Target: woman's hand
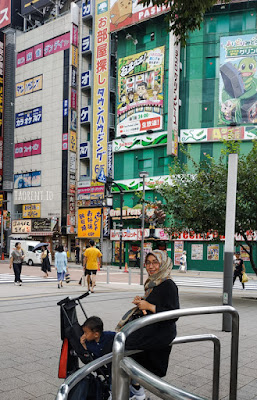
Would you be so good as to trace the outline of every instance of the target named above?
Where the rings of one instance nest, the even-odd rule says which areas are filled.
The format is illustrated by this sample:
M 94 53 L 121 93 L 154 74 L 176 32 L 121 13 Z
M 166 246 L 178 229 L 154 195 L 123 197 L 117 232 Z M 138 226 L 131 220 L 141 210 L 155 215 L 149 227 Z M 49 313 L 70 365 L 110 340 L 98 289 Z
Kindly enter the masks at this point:
M 144 311 L 148 310 L 149 311 L 153 313 L 157 312 L 156 311 L 156 306 L 150 303 L 145 300 L 143 300 L 140 298 L 138 299 L 136 298 L 140 296 L 136 296 L 136 297 L 133 301 L 134 304 L 137 305 L 138 308 L 143 311 L 144 314 L 144 315 L 146 315 L 146 311 L 145 314 Z
M 9 266 L 10 270 L 12 267 L 11 263 Z

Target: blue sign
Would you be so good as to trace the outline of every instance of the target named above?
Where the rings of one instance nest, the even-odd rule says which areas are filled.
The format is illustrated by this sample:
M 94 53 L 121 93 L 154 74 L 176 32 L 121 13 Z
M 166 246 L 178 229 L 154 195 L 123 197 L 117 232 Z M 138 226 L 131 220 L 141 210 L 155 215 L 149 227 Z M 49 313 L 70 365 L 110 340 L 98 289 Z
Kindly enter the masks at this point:
M 21 112 L 16 114 L 15 126 L 16 128 L 24 126 L 24 112 Z
M 90 87 L 90 71 L 87 71 L 81 74 L 81 87 L 83 88 Z
M 19 127 L 31 125 L 37 123 L 42 122 L 42 107 L 37 107 L 37 108 L 30 110 L 18 113 L 16 113 L 15 118 L 15 127 L 17 128 Z
M 87 36 L 83 38 L 82 39 L 82 53 L 85 53 L 91 51 L 91 45 L 90 47 L 91 43 L 91 39 L 90 35 L 88 36 Z
M 36 108 L 32 110 L 33 115 L 33 119 L 32 123 L 34 123 L 32 124 L 42 122 L 42 107 L 37 107 L 39 108 Z
M 87 5 L 85 1 L 86 0 L 83 0 L 82 9 L 82 18 L 83 18 L 87 17 L 91 15 L 91 5 L 90 0 L 87 1 Z
M 29 172 L 25 173 L 17 174 L 14 175 L 14 189 L 19 189 L 31 187 L 36 187 L 41 186 L 41 171 L 35 171 L 33 172 Z
M 104 174 L 104 170 L 101 168 L 99 173 L 97 177 L 97 181 L 102 183 L 106 183 L 106 176 Z
M 84 142 L 86 143 L 81 143 L 80 146 L 80 159 L 89 158 L 89 142 Z
M 73 130 L 75 133 L 77 129 L 77 112 L 75 110 L 71 110 L 71 123 L 70 127 L 72 131 Z
M 68 100 L 63 100 L 63 116 L 68 116 Z
M 24 126 L 27 126 L 33 124 L 32 110 L 30 111 L 28 111 L 24 112 Z
M 81 123 L 85 123 L 89 122 L 89 107 L 85 107 L 81 109 L 80 121 Z

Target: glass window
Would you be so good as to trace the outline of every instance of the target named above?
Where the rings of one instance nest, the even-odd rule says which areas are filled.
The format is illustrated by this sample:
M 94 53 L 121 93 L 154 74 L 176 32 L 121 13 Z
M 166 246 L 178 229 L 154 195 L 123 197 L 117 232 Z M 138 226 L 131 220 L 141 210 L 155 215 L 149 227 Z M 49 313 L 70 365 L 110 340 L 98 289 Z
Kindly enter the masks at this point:
M 215 78 L 216 70 L 216 58 L 211 57 L 207 57 L 205 63 L 206 61 L 206 78 Z
M 229 31 L 232 32 L 242 31 L 242 23 L 243 19 L 241 14 L 237 13 L 235 14 L 230 14 L 229 27 Z
M 159 157 L 158 160 L 158 167 L 168 166 L 170 163 L 170 161 L 168 157 Z
M 152 159 L 146 159 L 142 160 L 139 160 L 138 162 L 138 166 L 139 170 L 143 170 L 147 168 L 151 168 L 152 164 Z
M 213 118 L 214 110 L 213 111 L 214 106 L 213 102 L 205 102 L 207 103 L 202 103 L 202 121 L 203 123 L 208 122 L 212 122 Z

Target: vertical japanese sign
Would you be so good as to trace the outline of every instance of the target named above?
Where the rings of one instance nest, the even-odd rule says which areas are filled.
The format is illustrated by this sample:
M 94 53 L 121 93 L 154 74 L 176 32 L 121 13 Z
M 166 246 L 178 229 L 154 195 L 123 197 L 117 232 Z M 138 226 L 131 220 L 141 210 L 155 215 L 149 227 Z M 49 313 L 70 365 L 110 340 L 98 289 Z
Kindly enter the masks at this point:
M 107 173 L 107 133 L 108 125 L 108 87 L 109 53 L 109 31 L 110 27 L 109 6 L 107 1 L 100 0 L 96 0 L 95 5 L 94 48 L 94 92 L 93 97 L 94 101 L 93 105 L 94 109 L 93 118 L 93 134 L 92 169 L 92 179 L 96 179 L 99 170 L 103 168 L 105 176 Z
M 11 23 L 11 0 L 1 0 L 0 5 L 0 29 L 3 28 Z
M 0 189 L 2 189 L 2 185 L 3 165 L 3 105 L 4 77 L 4 34 L 0 32 Z
M 81 238 L 100 238 L 101 232 L 101 208 L 89 208 L 85 209 L 79 209 L 78 212 L 78 237 Z
M 180 44 L 176 44 L 176 38 L 171 31 L 169 35 L 169 63 L 170 69 L 168 91 L 168 97 L 169 101 L 168 108 L 168 122 L 167 149 L 167 155 L 178 156 L 178 130 L 179 108 L 179 86 L 180 64 Z

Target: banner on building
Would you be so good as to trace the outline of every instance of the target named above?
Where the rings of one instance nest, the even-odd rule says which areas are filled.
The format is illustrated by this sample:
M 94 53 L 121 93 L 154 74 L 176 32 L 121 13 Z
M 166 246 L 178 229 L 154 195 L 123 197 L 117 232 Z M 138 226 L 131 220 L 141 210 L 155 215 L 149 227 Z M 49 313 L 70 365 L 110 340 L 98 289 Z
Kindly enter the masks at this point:
M 257 122 L 257 61 L 256 57 L 257 53 L 257 34 L 249 34 L 247 35 L 242 35 L 223 37 L 220 38 L 220 69 L 219 92 L 219 123 L 223 125 L 233 123 L 241 124 Z
M 190 143 L 211 142 L 227 140 L 253 140 L 257 139 L 257 127 L 252 125 L 251 126 L 221 127 L 206 128 L 194 129 L 180 129 L 180 143 Z
M 86 209 L 79 209 L 78 212 L 78 237 L 81 238 L 100 238 L 101 232 L 101 208 L 90 208 Z
M 29 219 L 23 220 L 13 220 L 12 223 L 12 233 L 31 233 L 31 220 Z
M 20 189 L 32 187 L 37 187 L 41 186 L 41 171 L 33 171 L 35 172 L 31 172 L 16 174 L 14 176 L 14 189 Z
M 32 93 L 37 91 L 42 90 L 43 86 L 43 75 L 39 75 L 39 76 L 34 77 L 24 81 L 17 83 L 16 84 L 16 97 L 20 97 L 24 95 Z
M 95 0 L 95 22 L 94 53 L 94 72 L 93 77 L 94 81 L 93 88 L 93 108 L 95 111 L 93 114 L 93 129 L 92 152 L 92 179 L 95 180 L 100 170 L 103 169 L 105 175 L 107 175 L 107 149 L 108 127 L 108 111 L 109 95 L 108 91 L 109 71 L 109 35 L 110 21 L 109 2 L 100 0 Z
M 142 149 L 147 148 L 153 146 L 155 147 L 161 145 L 166 145 L 167 143 L 167 133 L 165 132 L 155 132 L 157 133 L 153 133 L 150 135 L 146 134 L 134 136 L 130 136 L 126 138 L 122 138 L 120 139 L 116 138 L 112 143 L 113 148 L 113 152 L 118 152 L 131 150 Z
M 161 47 L 139 53 L 119 59 L 118 66 L 118 81 L 117 114 L 117 136 L 124 134 L 136 134 L 148 131 L 159 130 L 163 128 L 163 93 L 164 71 L 164 60 L 165 46 Z
M 0 30 L 11 23 L 11 0 L 1 0 L 0 5 Z
M 39 203 L 35 204 L 23 204 L 22 209 L 22 217 L 25 218 L 40 218 L 41 214 L 41 204 Z
M 153 5 L 151 2 L 148 6 L 140 5 L 138 0 L 129 1 L 119 0 L 110 0 L 110 15 L 111 21 L 110 30 L 115 31 L 123 29 L 126 27 L 137 24 L 167 12 L 170 7 Z
M 14 152 L 14 156 L 15 158 L 19 158 L 36 155 L 41 154 L 41 139 L 35 139 L 35 140 L 27 142 L 20 143 L 16 143 L 15 145 Z

